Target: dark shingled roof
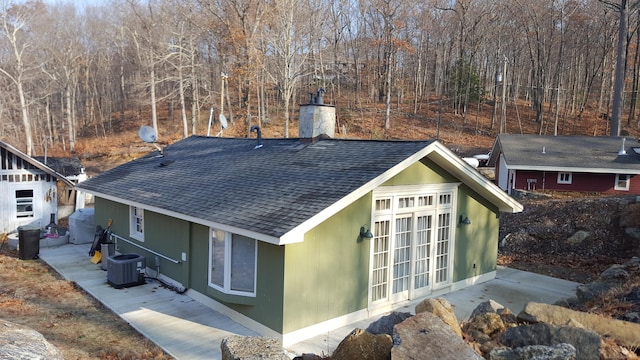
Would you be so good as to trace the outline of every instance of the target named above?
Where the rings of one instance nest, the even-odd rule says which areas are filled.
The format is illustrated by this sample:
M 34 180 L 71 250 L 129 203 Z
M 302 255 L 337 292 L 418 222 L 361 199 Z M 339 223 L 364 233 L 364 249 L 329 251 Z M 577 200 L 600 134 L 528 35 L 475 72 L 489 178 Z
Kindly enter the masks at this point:
M 489 164 L 494 166 L 498 154 L 502 153 L 509 168 L 518 169 L 561 170 L 587 172 L 609 172 L 613 173 L 623 171 L 630 173 L 640 173 L 640 155 L 633 150 L 640 147 L 640 143 L 635 139 L 629 138 L 625 140 L 625 150 L 628 155 L 618 155 L 622 145 L 623 137 L 560 136 L 521 135 L 507 134 L 502 134 L 496 139 Z
M 65 176 L 73 176 L 78 175 L 82 173 L 84 168 L 81 162 L 78 158 L 62 157 L 46 157 L 46 163 L 44 157 L 40 156 L 34 158 L 39 161 L 53 169 L 57 172 Z
M 263 147 L 254 150 L 257 140 L 193 136 L 168 146 L 164 150 L 165 157 L 158 157 L 158 151 L 115 168 L 79 184 L 78 187 L 100 196 L 164 210 L 215 223 L 243 229 L 249 228 L 258 233 L 278 238 L 422 149 L 434 141 L 396 141 L 324 140 L 305 143 L 297 139 L 263 139 Z

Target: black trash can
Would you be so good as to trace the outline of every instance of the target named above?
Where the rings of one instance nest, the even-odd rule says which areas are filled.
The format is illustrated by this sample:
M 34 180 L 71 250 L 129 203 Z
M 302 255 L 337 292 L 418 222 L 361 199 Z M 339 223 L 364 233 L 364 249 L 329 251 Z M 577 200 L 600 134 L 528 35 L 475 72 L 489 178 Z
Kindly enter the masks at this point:
M 19 227 L 18 230 L 19 259 L 25 260 L 29 260 L 38 259 L 39 255 L 40 239 L 40 229 L 33 227 Z

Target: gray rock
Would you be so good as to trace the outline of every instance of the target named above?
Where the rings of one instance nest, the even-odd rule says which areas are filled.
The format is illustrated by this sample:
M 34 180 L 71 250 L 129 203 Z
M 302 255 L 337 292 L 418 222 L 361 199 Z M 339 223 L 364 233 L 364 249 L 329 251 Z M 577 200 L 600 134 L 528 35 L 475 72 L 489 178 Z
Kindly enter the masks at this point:
M 464 342 L 464 340 L 453 331 L 450 326 L 446 324 L 437 316 L 429 312 L 421 312 L 407 319 L 394 327 L 394 338 L 399 339 L 398 344 L 395 344 L 391 350 L 391 360 L 398 360 L 421 359 L 457 360 L 461 359 L 470 360 L 482 360 L 483 358 Z
M 607 281 L 620 282 L 628 279 L 630 275 L 628 271 L 626 270 L 624 265 L 615 264 L 611 266 L 603 272 L 601 274 L 599 278 L 603 281 Z
M 515 348 L 496 348 L 491 351 L 489 357 L 490 360 L 576 360 L 576 349 L 570 344 L 563 343 L 554 346 L 534 345 Z
M 281 343 L 277 339 L 265 337 L 251 337 L 232 335 L 222 340 L 221 345 L 222 360 L 262 360 L 266 359 L 275 360 L 290 360 L 288 356 L 286 355 Z
M 561 326 L 542 323 L 517 327 L 507 329 L 503 335 L 503 344 L 510 347 L 514 348 L 533 345 L 541 345 L 552 346 L 565 343 L 573 345 L 576 350 L 576 359 L 581 360 L 599 360 L 601 339 L 597 333 L 586 329 L 576 328 L 568 326 Z
M 354 359 L 371 360 L 388 360 L 390 352 L 393 345 L 391 336 L 385 334 L 373 335 L 361 329 L 355 329 L 342 340 L 331 356 L 331 360 L 350 360 Z
M 594 300 L 614 287 L 615 285 L 601 281 L 596 281 L 586 284 L 579 285 L 576 289 L 576 295 L 579 302 L 585 302 Z
M 405 312 L 392 312 L 391 314 L 384 316 L 373 322 L 367 327 L 366 331 L 370 333 L 375 335 L 380 334 L 387 334 L 391 336 L 393 335 L 393 328 L 396 324 L 400 323 L 408 318 L 412 316 L 411 313 Z
M 576 245 L 580 244 L 591 235 L 589 232 L 583 230 L 579 230 L 566 240 L 567 243 L 571 245 Z
M 495 313 L 500 314 L 505 307 L 499 303 L 493 300 L 489 300 L 481 303 L 473 310 L 470 319 L 472 319 L 477 316 L 487 313 Z
M 640 229 L 635 227 L 626 227 L 624 230 L 626 234 L 633 238 L 637 240 L 640 239 Z
M 6 321 L 0 321 L 0 359 L 20 359 L 41 360 L 64 360 L 62 353 L 54 346 L 47 341 L 42 334 L 30 328 Z
M 623 315 L 622 318 L 625 321 L 636 323 L 640 323 L 640 314 L 637 312 L 630 312 Z

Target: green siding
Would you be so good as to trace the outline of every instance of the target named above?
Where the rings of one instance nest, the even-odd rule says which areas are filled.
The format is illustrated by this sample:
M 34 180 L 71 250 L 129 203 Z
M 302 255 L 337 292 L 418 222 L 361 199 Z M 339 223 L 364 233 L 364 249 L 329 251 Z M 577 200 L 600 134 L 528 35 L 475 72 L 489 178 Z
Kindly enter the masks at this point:
M 169 217 L 146 210 L 144 211 L 145 240 L 140 245 L 177 260 L 181 260 L 182 252 L 187 253 L 187 261 L 175 264 L 160 258 L 161 265 L 160 272 L 184 285 L 210 297 L 215 300 L 253 319 L 278 332 L 282 332 L 283 304 L 282 296 L 283 290 L 284 247 L 258 242 L 257 278 L 256 298 L 224 294 L 208 286 L 209 227 Z M 129 206 L 96 197 L 95 210 L 96 224 L 106 227 L 109 218 L 113 219 L 112 232 L 135 242 L 129 236 Z M 155 269 L 155 255 L 121 241 L 118 248 L 121 253 L 134 252 L 145 256 L 147 267 Z
M 96 197 L 95 210 L 95 218 L 96 224 L 105 227 L 109 218 L 114 219 L 111 229 L 113 233 L 143 247 L 154 251 L 174 260 L 181 261 L 182 253 L 189 254 L 190 227 L 188 222 L 149 211 L 144 210 L 144 242 L 129 238 L 129 206 Z M 186 286 L 188 282 L 188 267 L 181 263 L 176 264 L 159 256 L 160 272 Z M 118 245 L 118 253 L 136 253 L 145 257 L 147 267 L 156 271 L 156 264 L 155 255 L 138 247 L 119 240 Z M 156 276 L 155 272 L 148 275 Z
M 391 179 L 385 182 L 382 186 L 414 185 L 415 184 L 434 184 L 455 182 L 460 181 L 455 178 L 428 159 L 424 159 L 419 162 L 414 163 Z
M 208 283 L 209 263 L 209 228 L 198 224 L 192 224 L 192 232 L 194 236 L 192 241 L 190 273 L 191 271 L 190 287 L 199 292 L 206 295 L 232 309 L 278 332 L 282 332 L 282 316 L 283 308 L 282 304 L 283 282 L 283 257 L 284 251 L 283 247 L 262 242 L 258 242 L 256 297 L 249 297 L 226 294 L 210 287 Z
M 471 224 L 467 225 L 458 224 L 458 218 L 454 219 L 456 224 L 456 236 L 454 253 L 453 282 L 459 281 L 496 270 L 499 221 L 496 211 L 487 207 L 483 200 L 466 186 L 460 186 L 458 194 L 458 204 L 457 213 L 458 217 L 463 214 L 470 219 Z
M 370 194 L 358 200 L 306 234 L 302 243 L 285 245 L 285 254 L 284 331 L 286 333 L 330 319 L 363 309 L 367 307 L 370 240 L 359 238 L 359 229 L 364 224 L 370 224 L 372 199 Z

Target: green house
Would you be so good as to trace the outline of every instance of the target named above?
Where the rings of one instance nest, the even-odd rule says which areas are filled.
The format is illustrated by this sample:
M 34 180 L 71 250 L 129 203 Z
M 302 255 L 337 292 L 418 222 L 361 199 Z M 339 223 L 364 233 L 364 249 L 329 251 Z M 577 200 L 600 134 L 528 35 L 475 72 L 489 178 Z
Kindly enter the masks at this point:
M 386 141 L 340 140 L 323 137 L 312 139 L 243 139 L 193 136 L 165 147 L 162 154 L 155 152 L 101 174 L 78 185 L 79 190 L 95 195 L 95 222 L 105 227 L 110 219 L 118 253 L 136 253 L 145 257 L 148 272 L 187 289 L 187 295 L 206 304 L 264 335 L 281 338 L 285 346 L 341 326 L 400 307 L 412 300 L 456 290 L 495 277 L 500 212 L 520 212 L 522 206 L 438 141 Z

